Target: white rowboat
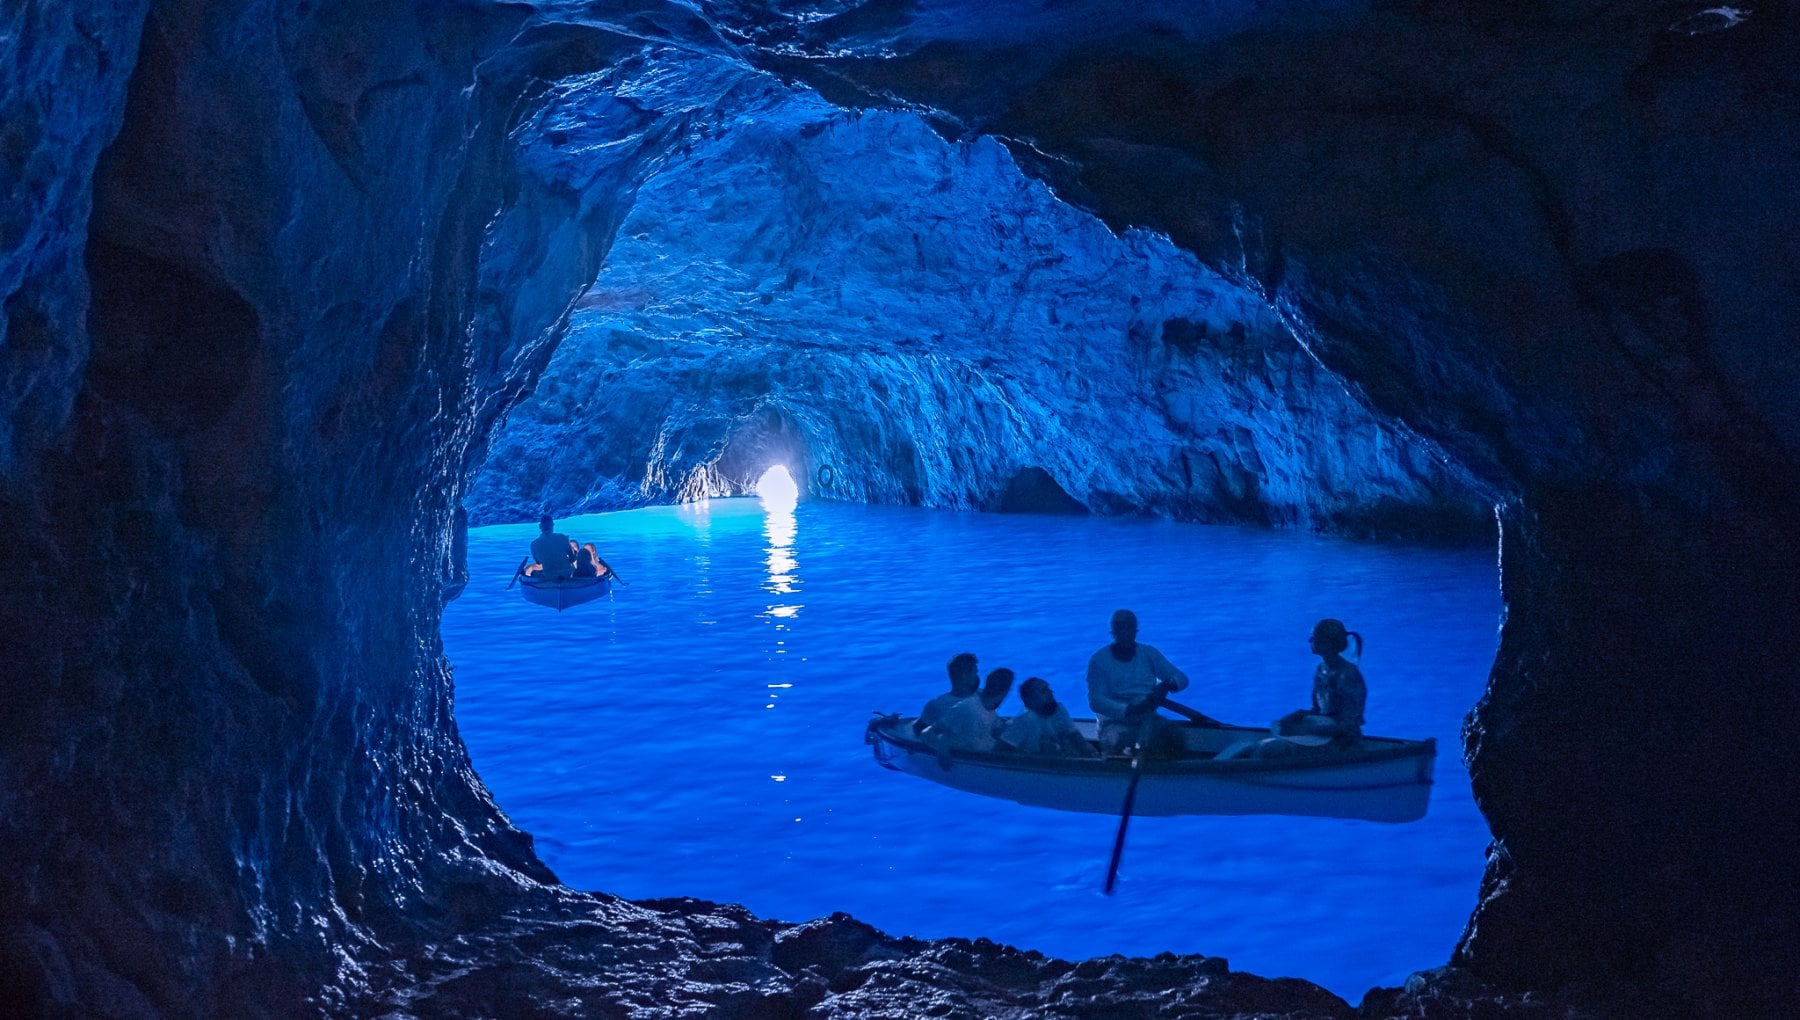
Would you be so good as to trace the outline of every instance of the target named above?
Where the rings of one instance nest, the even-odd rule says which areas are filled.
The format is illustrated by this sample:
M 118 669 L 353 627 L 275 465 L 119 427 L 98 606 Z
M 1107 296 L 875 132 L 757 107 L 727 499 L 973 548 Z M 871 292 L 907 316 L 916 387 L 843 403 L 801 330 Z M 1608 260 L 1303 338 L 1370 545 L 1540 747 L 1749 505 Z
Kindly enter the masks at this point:
M 559 611 L 603 597 L 609 593 L 612 585 L 610 577 L 564 579 L 560 580 L 540 580 L 526 576 L 519 576 L 518 583 L 526 600 L 535 604 L 553 608 Z
M 1269 729 L 1184 726 L 1185 755 L 1171 760 L 1144 759 L 1132 814 L 1142 816 L 1273 814 L 1357 819 L 1393 823 L 1411 822 L 1426 815 L 1435 762 L 1436 742 L 1366 736 L 1354 750 L 1325 749 L 1266 759 L 1219 755 L 1241 745 L 1271 737 Z M 879 765 L 962 791 L 1060 810 L 1118 815 L 1131 777 L 1131 758 L 1120 755 L 1092 758 L 956 751 L 949 756 L 950 768 L 943 767 L 936 751 L 913 733 L 911 717 L 882 716 L 870 723 L 865 736 Z M 1077 720 L 1077 725 L 1091 741 L 1097 728 L 1093 720 Z

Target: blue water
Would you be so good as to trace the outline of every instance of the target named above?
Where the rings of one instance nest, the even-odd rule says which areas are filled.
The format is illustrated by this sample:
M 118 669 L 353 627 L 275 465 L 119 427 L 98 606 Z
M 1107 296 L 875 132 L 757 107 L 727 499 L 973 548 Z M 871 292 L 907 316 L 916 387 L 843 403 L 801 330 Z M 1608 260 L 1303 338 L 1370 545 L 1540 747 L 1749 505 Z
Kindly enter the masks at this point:
M 1480 692 L 1494 652 L 1500 603 L 1492 553 L 1366 546 L 1305 535 L 1132 519 L 998 516 L 809 502 L 784 513 L 744 499 L 567 519 L 558 529 L 598 546 L 627 582 L 609 599 L 557 614 L 503 589 L 536 526 L 478 528 L 470 536 L 471 586 L 447 611 L 443 636 L 456 673 L 457 718 L 478 770 L 514 822 L 536 835 L 540 854 L 567 884 L 638 898 L 681 895 L 745 904 L 763 916 L 796 922 L 842 909 L 893 934 L 982 936 L 1066 958 L 1169 951 L 1226 956 L 1238 970 L 1309 978 L 1350 999 L 1446 959 L 1473 903 L 1488 835 L 1458 757 L 1460 720 Z M 1047 680 L 1078 714 L 1086 714 L 1082 670 L 1119 606 L 1138 611 L 1143 637 L 1194 678 L 1182 701 L 1224 719 L 1260 724 L 1307 703 L 1314 664 L 1306 639 L 1316 618 L 1335 615 L 1367 637 L 1368 732 L 1440 739 L 1438 778 L 1427 818 L 1404 826 L 1295 817 L 1135 819 L 1116 896 L 1099 894 L 1116 821 L 983 799 L 878 768 L 861 738 L 871 710 L 911 712 L 945 688 L 944 661 L 960 650 Z

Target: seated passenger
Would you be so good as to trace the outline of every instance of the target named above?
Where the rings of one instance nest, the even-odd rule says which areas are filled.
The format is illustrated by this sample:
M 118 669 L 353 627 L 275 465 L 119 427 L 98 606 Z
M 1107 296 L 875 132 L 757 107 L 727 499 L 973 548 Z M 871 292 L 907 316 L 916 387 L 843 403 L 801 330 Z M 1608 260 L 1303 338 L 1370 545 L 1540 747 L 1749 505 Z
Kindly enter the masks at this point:
M 572 576 L 579 579 L 584 578 L 597 578 L 601 576 L 595 546 L 591 542 L 581 547 L 576 559 Z
M 1028 754 L 1092 756 L 1097 752 L 1075 725 L 1064 706 L 1057 702 L 1048 683 L 1041 678 L 1031 677 L 1020 686 L 1020 697 L 1026 710 L 1006 725 L 1000 737 L 1003 744 L 1017 751 Z
M 989 673 L 986 683 L 977 696 L 964 698 L 948 706 L 923 735 L 940 752 L 959 750 L 970 751 L 992 751 L 996 749 L 996 732 L 1003 724 L 997 713 L 1013 683 L 1014 673 L 1011 669 L 999 668 Z
M 950 692 L 938 696 L 926 704 L 913 724 L 914 733 L 920 733 L 935 723 L 946 709 L 957 702 L 976 694 L 980 683 L 977 659 L 974 654 L 965 652 L 954 656 L 949 662 L 947 668 L 950 685 Z
M 541 568 L 532 575 L 544 580 L 556 580 L 571 576 L 574 561 L 569 548 L 573 544 L 566 536 L 555 532 L 553 518 L 546 514 L 540 518 L 540 534 L 530 545 L 531 556 Z
M 1264 741 L 1257 753 L 1263 757 L 1288 755 L 1314 748 L 1346 749 L 1355 747 L 1360 741 L 1366 700 L 1366 684 L 1356 663 L 1343 657 L 1352 636 L 1356 639 L 1357 659 L 1361 655 L 1363 644 L 1360 634 L 1347 631 L 1339 620 L 1327 618 L 1317 623 L 1310 637 L 1310 649 L 1322 659 L 1314 674 L 1311 709 L 1292 712 L 1276 721 L 1272 728 L 1277 737 Z
M 1134 612 L 1122 609 L 1114 612 L 1109 625 L 1114 642 L 1094 653 L 1087 668 L 1088 701 L 1097 718 L 1100 745 L 1106 753 L 1122 752 L 1133 746 L 1142 746 L 1156 756 L 1172 756 L 1180 753 L 1182 738 L 1174 723 L 1155 714 L 1158 704 L 1166 694 L 1187 688 L 1189 680 L 1184 673 L 1170 663 L 1155 647 L 1137 642 L 1138 622 Z

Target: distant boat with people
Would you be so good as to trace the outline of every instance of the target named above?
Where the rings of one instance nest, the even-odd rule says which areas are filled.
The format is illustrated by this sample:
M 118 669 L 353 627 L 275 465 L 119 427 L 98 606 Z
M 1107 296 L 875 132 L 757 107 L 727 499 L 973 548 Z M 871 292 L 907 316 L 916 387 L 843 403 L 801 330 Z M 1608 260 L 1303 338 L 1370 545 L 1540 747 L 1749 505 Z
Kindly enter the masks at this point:
M 600 555 L 594 543 L 581 543 L 555 531 L 553 518 L 547 514 L 540 518 L 540 534 L 531 544 L 531 552 L 517 567 L 508 588 L 518 583 L 525 600 L 560 611 L 592 601 L 610 594 L 614 580 L 625 583 Z
M 943 751 L 915 733 L 912 718 L 886 714 L 869 723 L 865 737 L 879 765 L 961 791 L 1057 810 L 1117 815 L 1126 790 L 1138 772 L 1132 814 L 1140 816 L 1221 815 L 1291 815 L 1405 823 L 1426 816 L 1436 757 L 1436 741 L 1364 736 L 1355 748 L 1312 755 L 1261 757 L 1248 753 L 1276 735 L 1270 729 L 1232 726 L 1176 725 L 1182 748 L 1173 757 L 1032 755 L 1011 751 Z M 1074 720 L 1089 741 L 1099 737 L 1095 719 Z

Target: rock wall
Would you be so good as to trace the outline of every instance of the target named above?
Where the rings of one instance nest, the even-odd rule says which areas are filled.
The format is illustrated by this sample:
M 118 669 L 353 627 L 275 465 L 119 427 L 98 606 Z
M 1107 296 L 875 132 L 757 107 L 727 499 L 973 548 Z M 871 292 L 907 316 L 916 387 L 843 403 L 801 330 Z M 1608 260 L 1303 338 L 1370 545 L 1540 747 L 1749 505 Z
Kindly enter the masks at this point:
M 1114 233 L 1023 174 L 1005 148 L 990 138 L 948 143 L 913 113 L 849 113 L 722 60 L 675 54 L 642 70 L 644 80 L 732 81 L 691 137 L 638 192 L 611 255 L 531 397 L 513 411 L 467 504 L 476 524 L 747 492 L 770 462 L 786 461 L 815 497 L 958 508 L 1001 509 L 1010 485 L 1028 471 L 1092 510 L 1154 512 L 1188 519 L 1309 526 L 1368 535 L 1492 540 L 1492 507 L 1423 443 L 1371 415 L 1309 357 L 1266 303 L 1151 233 Z
M 524 7 L 387 3 L 279 4 L 171 0 L 104 16 L 51 2 L 10 6 L 5 32 L 8 228 L 4 236 L 6 444 L 0 452 L 0 667 L 7 705 L 0 777 L 0 913 L 7 921 L 0 963 L 8 1003 L 82 1015 L 226 1014 L 348 1009 L 407 938 L 454 927 L 551 878 L 472 775 L 451 715 L 451 681 L 436 635 L 457 499 L 491 421 L 526 387 L 611 238 L 604 221 L 660 146 L 661 111 L 583 106 L 609 158 L 585 158 L 569 180 L 542 119 L 557 116 L 550 81 L 644 45 L 627 31 L 533 23 Z

